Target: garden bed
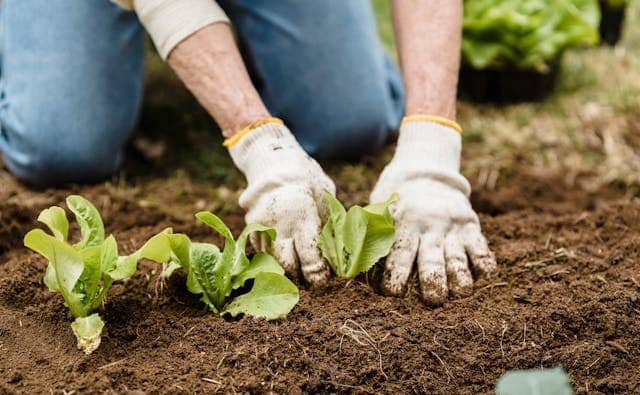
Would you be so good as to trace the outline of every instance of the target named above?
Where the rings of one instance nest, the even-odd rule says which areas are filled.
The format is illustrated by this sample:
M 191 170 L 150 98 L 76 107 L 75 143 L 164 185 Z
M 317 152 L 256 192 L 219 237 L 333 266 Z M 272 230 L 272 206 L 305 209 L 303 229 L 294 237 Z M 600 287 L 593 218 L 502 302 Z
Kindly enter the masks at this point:
M 47 262 L 21 246 L 22 235 L 34 226 L 38 211 L 52 204 L 60 204 L 68 193 L 81 193 L 93 201 L 104 215 L 106 227 L 121 241 L 124 252 L 129 252 L 142 241 L 169 225 L 193 238 L 221 243 L 206 226 L 196 225 L 194 202 L 207 194 L 197 189 L 190 191 L 190 206 L 180 207 L 158 195 L 153 205 L 142 201 L 135 188 L 123 190 L 104 185 L 36 194 L 16 185 L 0 169 L 0 179 L 7 187 L 0 192 L 0 393 L 125 392 L 183 393 L 220 391 L 229 392 L 460 393 L 491 393 L 497 380 L 507 369 L 564 366 L 577 392 L 627 393 L 640 391 L 640 347 L 640 272 L 637 261 L 640 251 L 640 201 L 631 200 L 608 188 L 593 195 L 578 189 L 566 189 L 559 179 L 538 179 L 517 170 L 507 182 L 498 183 L 497 190 L 475 193 L 472 204 L 481 212 L 482 225 L 500 264 L 495 277 L 478 281 L 473 296 L 450 302 L 437 309 L 426 308 L 412 291 L 408 298 L 381 297 L 362 277 L 349 283 L 334 280 L 325 290 L 301 290 L 301 301 L 286 319 L 269 323 L 247 317 L 230 321 L 204 312 L 198 298 L 188 293 L 179 275 L 160 288 L 157 265 L 144 260 L 132 281 L 112 287 L 103 317 L 107 324 L 101 346 L 89 357 L 78 351 L 69 324 L 72 319 L 59 296 L 48 291 L 40 281 Z M 243 227 L 242 215 L 236 211 L 222 216 L 236 233 Z

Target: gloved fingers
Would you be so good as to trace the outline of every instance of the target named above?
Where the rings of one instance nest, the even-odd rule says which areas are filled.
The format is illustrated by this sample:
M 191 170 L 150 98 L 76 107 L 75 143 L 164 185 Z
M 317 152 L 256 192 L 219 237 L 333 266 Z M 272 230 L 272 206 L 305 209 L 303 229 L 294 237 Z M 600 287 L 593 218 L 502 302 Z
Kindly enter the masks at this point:
M 497 266 L 494 254 L 490 251 L 487 241 L 483 235 L 479 224 L 475 223 L 470 223 L 465 226 L 460 237 L 463 240 L 467 254 L 468 254 L 477 277 L 484 276 L 496 270 Z
M 302 273 L 304 279 L 313 286 L 321 286 L 327 283 L 330 275 L 329 267 L 322 257 L 319 249 L 317 245 L 317 240 L 320 229 L 320 224 L 319 219 L 303 225 L 296 231 L 294 238 L 294 245 L 300 262 L 300 266 Z
M 469 296 L 472 292 L 473 286 L 473 278 L 469 267 L 464 245 L 456 233 L 450 233 L 446 236 L 444 245 L 446 271 L 448 288 L 451 294 L 457 297 Z
M 419 244 L 419 237 L 418 232 L 407 227 L 398 226 L 396 233 L 395 241 L 386 260 L 385 269 L 381 285 L 383 293 L 389 295 L 399 295 L 403 293 L 407 284 L 417 253 Z
M 271 253 L 278 261 L 284 269 L 288 276 L 296 280 L 299 276 L 299 265 L 294 246 L 294 242 L 293 238 L 282 238 L 278 237 L 271 245 Z
M 448 294 L 446 267 L 445 261 L 443 236 L 441 232 L 430 232 L 423 234 L 420 238 L 420 243 L 417 260 L 419 277 L 423 300 L 429 305 L 434 306 L 442 305 L 447 298 Z

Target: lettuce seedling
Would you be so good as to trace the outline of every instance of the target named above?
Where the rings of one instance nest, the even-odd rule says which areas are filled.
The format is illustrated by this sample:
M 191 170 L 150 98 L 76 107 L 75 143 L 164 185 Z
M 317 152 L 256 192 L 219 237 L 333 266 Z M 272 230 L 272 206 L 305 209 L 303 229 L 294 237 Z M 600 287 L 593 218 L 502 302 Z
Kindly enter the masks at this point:
M 329 213 L 329 218 L 322 229 L 318 243 L 323 255 L 327 260 L 337 276 L 350 279 L 354 278 L 359 274 L 367 271 L 380 259 L 388 255 L 395 238 L 395 232 L 394 221 L 388 208 L 390 204 L 397 200 L 397 195 L 392 195 L 387 201 L 362 207 L 354 206 L 347 211 L 333 195 L 325 190 L 325 197 Z
M 190 292 L 201 295 L 201 300 L 209 310 L 221 315 L 228 314 L 235 316 L 241 313 L 272 320 L 286 316 L 299 300 L 299 293 L 295 284 L 285 277 L 283 267 L 270 255 L 258 252 L 250 261 L 245 254 L 247 239 L 252 232 L 261 232 L 272 240 L 276 237 L 275 230 L 258 224 L 249 224 L 235 241 L 230 230 L 220 218 L 209 212 L 200 212 L 195 215 L 200 221 L 209 226 L 224 237 L 225 241 L 222 252 L 213 244 L 191 242 L 187 235 L 166 233 L 171 249 L 171 258 L 162 275 L 167 278 L 178 268 L 182 268 L 187 274 L 187 287 Z M 240 292 L 248 280 L 253 280 L 253 285 L 248 292 L 232 298 L 232 291 Z
M 38 220 L 46 225 L 53 235 L 49 235 L 40 229 L 34 229 L 27 233 L 24 239 L 24 245 L 46 258 L 49 262 L 45 272 L 44 281 L 49 290 L 60 293 L 75 319 L 70 326 L 77 339 L 78 348 L 89 354 L 99 346 L 104 322 L 95 311 L 100 307 L 109 289 L 114 281 L 130 278 L 135 273 L 138 260 L 145 258 L 161 262 L 166 261 L 170 253 L 165 237 L 161 234 L 153 237 L 136 252 L 127 256 L 118 256 L 116 239 L 111 235 L 106 238 L 102 219 L 96 208 L 85 198 L 74 195 L 67 198 L 66 203 L 75 216 L 80 228 L 81 240 L 73 245 L 67 241 L 69 225 L 64 209 L 55 205 L 40 212 Z

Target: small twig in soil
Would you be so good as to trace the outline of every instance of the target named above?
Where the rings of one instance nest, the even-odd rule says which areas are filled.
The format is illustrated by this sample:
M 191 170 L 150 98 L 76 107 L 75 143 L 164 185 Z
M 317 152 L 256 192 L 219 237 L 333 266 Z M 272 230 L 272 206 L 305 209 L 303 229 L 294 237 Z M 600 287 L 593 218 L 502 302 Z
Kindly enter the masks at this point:
M 201 380 L 209 383 L 218 384 L 218 385 L 223 384 L 219 381 L 214 379 L 203 377 Z
M 390 310 L 389 312 L 394 314 L 401 318 L 405 319 L 408 318 L 397 311 L 395 310 Z
M 447 351 L 452 351 L 449 348 L 443 345 L 436 340 L 436 336 L 434 333 L 433 341 L 435 344 L 441 348 L 442 348 Z
M 601 358 L 602 357 L 599 357 L 591 363 L 586 369 L 587 373 L 588 372 L 590 368 L 598 362 Z
M 478 321 L 478 320 L 474 318 L 475 323 L 479 326 L 482 332 L 482 337 L 483 341 L 486 341 L 485 329 L 484 328 Z
M 559 270 L 555 271 L 547 276 L 548 277 L 553 277 L 557 275 L 564 274 L 569 274 L 570 272 L 571 271 L 564 269 Z
M 506 282 L 500 282 L 496 283 L 490 284 L 484 287 L 479 289 L 478 292 L 482 291 L 486 289 L 490 289 L 495 287 L 499 287 L 508 285 L 508 283 Z
M 544 266 L 548 263 L 552 262 L 558 259 L 569 257 L 570 255 L 564 248 L 560 248 L 550 257 L 538 260 L 525 263 L 523 266 L 529 268 Z
M 443 366 L 448 377 L 448 379 L 447 383 L 448 383 L 453 379 L 455 379 L 453 375 L 452 375 L 444 361 L 440 358 L 438 354 L 433 351 L 430 351 L 431 354 L 437 358 L 437 359 L 442 365 Z
M 122 362 L 123 362 L 129 358 L 124 358 L 119 360 L 118 360 L 98 367 L 99 370 L 108 368 L 116 365 Z
M 339 329 L 339 332 L 343 335 L 340 340 L 339 351 L 341 352 L 343 341 L 345 336 L 349 336 L 351 338 L 359 344 L 363 346 L 370 346 L 377 352 L 379 361 L 379 368 L 382 375 L 387 379 L 389 378 L 384 371 L 382 361 L 382 355 L 375 341 L 365 329 L 358 323 L 353 320 L 347 319 Z M 353 328 L 348 325 L 351 324 L 358 328 Z
M 183 338 L 186 338 L 196 327 L 195 325 L 189 329 L 184 333 Z
M 544 248 L 547 250 L 549 249 L 551 243 L 552 237 L 552 232 L 549 232 L 546 239 Z
M 505 356 L 503 345 L 504 336 L 508 328 L 507 324 L 503 320 L 503 329 L 501 334 L 500 343 L 500 347 L 502 354 L 503 359 Z
M 368 393 L 375 394 L 376 392 L 363 386 L 355 386 L 344 384 L 337 383 L 333 381 L 329 383 L 337 387 L 340 387 L 352 389 Z
M 629 352 L 625 347 L 618 343 L 614 341 L 605 341 L 605 345 L 606 344 L 626 354 L 629 354 Z

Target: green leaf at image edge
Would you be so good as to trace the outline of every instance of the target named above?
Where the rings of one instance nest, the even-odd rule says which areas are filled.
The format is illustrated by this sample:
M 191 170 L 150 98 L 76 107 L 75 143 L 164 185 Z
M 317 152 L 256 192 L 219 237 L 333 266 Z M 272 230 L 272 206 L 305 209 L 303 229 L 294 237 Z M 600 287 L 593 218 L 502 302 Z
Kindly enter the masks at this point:
M 551 369 L 513 370 L 504 374 L 498 381 L 496 387 L 496 391 L 497 395 L 571 395 L 573 392 L 568 376 L 562 367 Z

